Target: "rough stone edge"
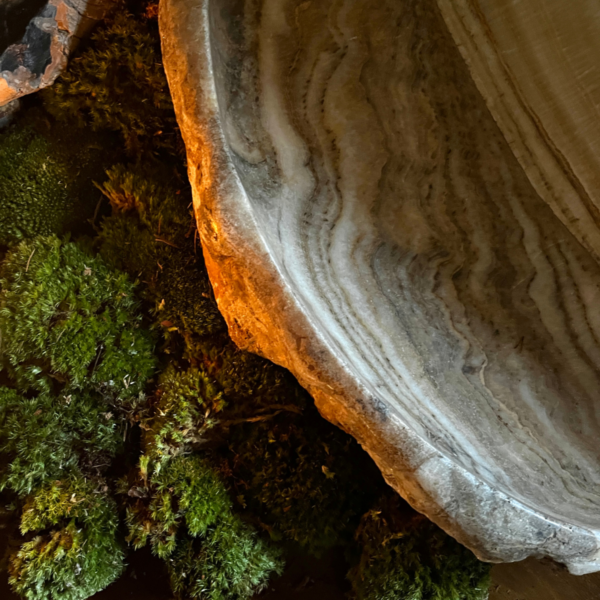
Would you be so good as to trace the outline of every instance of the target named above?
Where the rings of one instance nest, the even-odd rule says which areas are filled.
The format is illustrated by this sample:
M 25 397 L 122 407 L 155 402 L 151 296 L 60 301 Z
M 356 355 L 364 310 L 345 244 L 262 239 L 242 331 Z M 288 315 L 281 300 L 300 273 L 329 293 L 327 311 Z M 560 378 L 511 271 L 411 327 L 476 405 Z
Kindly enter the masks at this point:
M 53 84 L 57 78 L 67 65 L 69 55 L 77 45 L 81 38 L 88 33 L 97 21 L 103 19 L 116 3 L 115 0 L 49 0 L 46 6 L 52 6 L 57 10 L 53 17 L 43 17 L 36 16 L 28 25 L 51 30 L 51 61 L 42 74 L 37 75 L 22 66 L 13 71 L 0 71 L 0 108 L 24 96 L 38 91 Z M 38 24 L 32 24 L 37 18 Z
M 20 100 L 16 99 L 3 106 L 0 106 L 0 130 L 6 127 L 11 123 L 13 119 L 20 109 Z
M 194 195 L 194 205 L 206 263 L 219 308 L 227 321 L 230 335 L 238 346 L 266 357 L 290 370 L 313 397 L 322 415 L 355 437 L 374 459 L 389 484 L 413 506 L 470 549 L 481 559 L 490 562 L 512 562 L 526 558 L 547 556 L 565 564 L 574 575 L 600 571 L 600 532 L 570 525 L 540 514 L 475 478 L 406 427 L 398 417 L 382 409 L 382 403 L 354 380 L 301 310 L 290 289 L 282 287 L 282 280 L 262 239 L 249 203 L 229 155 L 219 116 L 218 100 L 212 74 L 208 12 L 209 0 L 162 0 L 159 17 L 165 67 L 178 119 L 187 148 L 189 176 Z

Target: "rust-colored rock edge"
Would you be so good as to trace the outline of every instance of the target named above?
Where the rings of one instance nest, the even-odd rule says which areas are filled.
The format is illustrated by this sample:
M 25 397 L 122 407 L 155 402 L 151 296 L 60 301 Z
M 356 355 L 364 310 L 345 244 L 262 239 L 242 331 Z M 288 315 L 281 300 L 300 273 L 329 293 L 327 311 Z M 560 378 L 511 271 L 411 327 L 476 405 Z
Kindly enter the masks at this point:
M 0 56 L 0 107 L 7 105 L 17 99 L 51 85 L 65 68 L 70 54 L 87 31 L 115 5 L 114 0 L 49 0 L 46 6 L 31 20 L 21 41 L 8 47 Z M 10 68 L 2 67 L 9 64 Z

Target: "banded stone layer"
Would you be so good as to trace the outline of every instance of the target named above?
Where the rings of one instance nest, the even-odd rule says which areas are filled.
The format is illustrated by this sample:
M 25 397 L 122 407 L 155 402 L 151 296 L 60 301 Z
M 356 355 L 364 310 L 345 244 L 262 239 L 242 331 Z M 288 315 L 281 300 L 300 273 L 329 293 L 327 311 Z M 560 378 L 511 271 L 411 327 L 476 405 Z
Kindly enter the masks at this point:
M 206 261 L 218 302 L 236 343 L 289 368 L 312 394 L 322 414 L 355 436 L 376 460 L 388 482 L 412 504 L 487 561 L 508 561 L 546 554 L 567 564 L 574 574 L 600 570 L 600 399 L 600 314 L 594 310 L 600 287 L 600 267 L 590 253 L 537 193 L 486 106 L 434 0 L 162 0 L 160 21 L 166 70 L 188 153 L 189 171 Z
M 600 4 L 594 0 L 578 0 L 575 4 L 558 0 L 438 0 L 446 22 L 491 112 L 536 190 L 549 204 L 565 224 L 599 261 L 600 255 Z

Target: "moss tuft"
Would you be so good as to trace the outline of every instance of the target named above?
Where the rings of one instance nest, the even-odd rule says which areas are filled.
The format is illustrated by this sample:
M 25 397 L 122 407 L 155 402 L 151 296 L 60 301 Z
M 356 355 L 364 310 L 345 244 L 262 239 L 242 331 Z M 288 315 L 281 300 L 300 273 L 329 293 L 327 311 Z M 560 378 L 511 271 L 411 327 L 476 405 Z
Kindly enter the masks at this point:
M 67 390 L 77 390 L 88 386 L 111 397 L 125 398 L 136 395 L 143 389 L 155 366 L 152 340 L 147 331 L 142 328 L 134 288 L 126 275 L 110 268 L 101 259 L 92 257 L 74 244 L 62 242 L 55 236 L 23 242 L 8 253 L 0 271 L 0 329 L 3 335 L 5 361 L 21 386 L 50 391 L 59 383 Z
M 172 457 L 198 448 L 206 439 L 207 432 L 218 423 L 218 418 L 225 405 L 224 397 L 215 384 L 202 369 L 192 368 L 184 371 L 178 370 L 172 363 L 161 374 L 150 410 L 153 416 L 142 421 L 146 453 L 154 460 L 162 462 Z
M 371 510 L 363 518 L 356 535 L 362 550 L 360 561 L 349 573 L 355 599 L 360 600 L 433 600 L 484 600 L 488 598 L 490 566 L 477 560 L 475 556 L 423 516 L 414 512 L 396 495 L 388 494 Z
M 71 60 L 68 70 L 62 74 L 55 84 L 42 92 L 46 108 L 59 119 L 74 121 L 80 127 L 90 126 L 95 130 L 106 129 L 119 132 L 129 152 L 138 156 L 141 152 L 153 153 L 164 148 L 173 154 L 181 154 L 182 146 L 165 75 L 162 65 L 157 24 L 151 20 L 135 18 L 122 5 L 96 29 L 88 46 L 80 55 Z
M 167 563 L 172 588 L 178 600 L 247 600 L 266 588 L 270 574 L 281 574 L 282 564 L 278 552 L 269 546 L 238 518 L 222 521 L 206 533 L 201 540 L 188 538 L 183 538 L 173 555 L 172 560 Z
M 71 189 L 69 171 L 66 165 L 53 154 L 49 143 L 30 129 L 20 129 L 12 128 L 7 132 L 0 133 L 0 244 L 8 245 L 26 238 L 54 233 L 62 233 L 73 218 L 77 205 Z
M 165 463 L 154 463 L 142 456 L 137 484 L 128 490 L 128 495 L 136 500 L 128 507 L 127 516 L 130 543 L 136 548 L 144 547 L 149 541 L 155 554 L 167 561 L 173 590 L 178 598 L 210 600 L 235 599 L 244 600 L 264 588 L 270 576 L 282 571 L 282 562 L 278 551 L 261 540 L 256 533 L 232 511 L 232 504 L 225 486 L 209 463 L 197 455 L 177 456 Z
M 116 421 L 108 407 L 91 394 L 79 392 L 54 396 L 46 393 L 29 399 L 8 388 L 0 388 L 0 449 L 9 463 L 0 482 L 0 489 L 8 488 L 20 495 L 30 494 L 46 481 L 82 472 L 89 476 L 100 475 L 120 447 L 122 436 Z
M 24 507 L 21 522 L 21 533 L 35 535 L 32 540 L 23 544 L 18 552 L 12 557 L 9 569 L 10 583 L 16 592 L 28 600 L 83 600 L 103 589 L 119 577 L 124 569 L 124 553 L 117 536 L 118 516 L 115 504 L 105 493 L 101 482 L 76 478 L 49 482 L 28 498 Z
M 318 556 L 331 547 L 349 541 L 362 513 L 370 506 L 382 484 L 381 478 L 369 468 L 368 459 L 355 440 L 321 418 L 313 407 L 308 407 L 300 414 L 286 410 L 269 419 L 256 423 L 246 423 L 233 428 L 229 439 L 228 470 L 240 504 L 258 516 L 276 539 L 282 537 L 297 542 L 310 553 Z M 276 403 L 270 411 L 258 413 L 264 418 L 276 412 L 281 405 Z
M 129 169 L 120 164 L 107 172 L 108 178 L 100 188 L 111 203 L 113 214 L 104 220 L 99 238 L 101 255 L 111 264 L 146 283 L 145 298 L 153 305 L 156 319 L 166 329 L 204 336 L 224 331 L 225 325 L 215 303 L 197 239 L 194 217 L 190 210 L 191 200 L 172 186 L 156 183 L 152 175 L 140 168 Z

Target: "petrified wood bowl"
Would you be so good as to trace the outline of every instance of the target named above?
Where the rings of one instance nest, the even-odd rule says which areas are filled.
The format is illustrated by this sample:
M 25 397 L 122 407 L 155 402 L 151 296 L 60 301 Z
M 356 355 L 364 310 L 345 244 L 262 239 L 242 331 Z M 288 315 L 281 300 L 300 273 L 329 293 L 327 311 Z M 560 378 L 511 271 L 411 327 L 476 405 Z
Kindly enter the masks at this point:
M 515 92 L 522 120 L 534 123 L 542 140 L 530 154 L 522 154 L 531 138 L 511 113 L 510 97 L 488 90 L 495 77 L 480 65 L 494 57 L 462 25 L 476 18 L 499 57 L 514 51 L 505 37 L 494 38 L 485 23 L 487 3 L 439 1 L 398 0 L 163 0 L 160 17 L 166 68 L 186 146 L 200 234 L 217 299 L 236 343 L 288 367 L 311 393 L 323 415 L 355 436 L 375 459 L 389 483 L 413 505 L 487 561 L 509 561 L 545 554 L 567 564 L 574 574 L 600 570 L 600 328 L 596 206 L 569 157 L 586 127 L 568 127 L 583 115 L 556 125 L 563 138 L 544 128 L 544 119 L 557 121 L 539 93 L 534 104 L 523 89 Z M 501 71 L 506 90 L 521 76 L 550 77 L 552 65 L 536 62 L 545 44 L 569 44 L 563 36 L 546 40 L 543 26 L 537 39 L 521 42 L 523 72 Z M 569 90 L 557 86 L 565 106 L 582 93 L 592 108 L 600 86 Z M 580 149 L 590 167 L 596 147 Z M 563 106 L 548 97 L 548 104 L 561 114 Z

